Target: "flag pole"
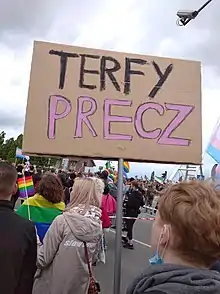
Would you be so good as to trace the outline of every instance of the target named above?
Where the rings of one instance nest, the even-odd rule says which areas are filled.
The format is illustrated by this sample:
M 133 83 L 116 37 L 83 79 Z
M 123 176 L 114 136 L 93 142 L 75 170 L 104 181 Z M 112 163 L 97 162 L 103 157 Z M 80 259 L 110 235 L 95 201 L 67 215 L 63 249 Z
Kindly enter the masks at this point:
M 29 200 L 27 190 L 26 183 L 25 174 L 23 170 L 23 180 L 25 192 L 25 195 L 27 203 L 28 217 L 28 218 L 31 222 L 31 216 L 30 211 Z

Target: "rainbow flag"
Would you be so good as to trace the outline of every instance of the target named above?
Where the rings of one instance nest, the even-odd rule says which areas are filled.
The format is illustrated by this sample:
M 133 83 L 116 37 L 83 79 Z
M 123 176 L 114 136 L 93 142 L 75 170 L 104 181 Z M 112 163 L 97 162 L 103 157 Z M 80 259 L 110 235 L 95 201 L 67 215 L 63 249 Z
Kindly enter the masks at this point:
M 51 224 L 56 217 L 62 213 L 65 207 L 65 206 L 64 202 L 56 203 L 57 204 L 52 203 L 47 200 L 42 196 L 38 194 L 33 195 L 35 196 L 29 198 L 21 205 L 17 211 L 17 214 L 27 219 L 29 218 L 29 213 L 30 211 L 30 216 L 31 220 L 34 224 L 36 226 L 37 232 L 38 235 L 41 241 L 42 242 L 45 235 Z M 29 212 L 28 210 L 28 205 L 29 206 Z
M 130 172 L 130 166 L 129 162 L 125 161 L 124 162 L 124 171 L 126 174 Z
M 32 176 L 30 176 L 26 177 L 18 178 L 17 180 L 19 192 L 19 198 L 23 198 L 22 199 L 26 198 L 35 194 L 35 191 Z

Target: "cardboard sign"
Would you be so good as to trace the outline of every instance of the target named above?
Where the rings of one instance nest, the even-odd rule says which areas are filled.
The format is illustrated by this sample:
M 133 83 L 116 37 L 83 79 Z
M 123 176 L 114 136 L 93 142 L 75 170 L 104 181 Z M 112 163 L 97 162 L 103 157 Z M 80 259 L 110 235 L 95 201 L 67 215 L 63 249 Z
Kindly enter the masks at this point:
M 35 41 L 32 64 L 24 134 L 23 151 L 29 154 L 71 156 L 115 159 L 122 158 L 126 160 L 177 163 L 201 163 L 202 151 L 201 118 L 201 79 L 199 62 L 130 54 L 40 42 Z

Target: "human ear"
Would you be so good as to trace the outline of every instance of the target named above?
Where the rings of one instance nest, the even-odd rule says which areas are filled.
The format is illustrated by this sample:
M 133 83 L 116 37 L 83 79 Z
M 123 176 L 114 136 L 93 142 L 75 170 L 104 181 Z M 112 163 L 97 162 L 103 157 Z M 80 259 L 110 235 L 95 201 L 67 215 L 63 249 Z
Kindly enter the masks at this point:
M 18 190 L 18 186 L 17 183 L 16 183 L 13 188 L 12 193 L 12 195 L 15 195 L 16 194 Z
M 165 224 L 162 229 L 161 236 L 161 242 L 159 243 L 163 244 L 167 244 L 169 242 L 170 236 L 170 228 L 169 226 Z

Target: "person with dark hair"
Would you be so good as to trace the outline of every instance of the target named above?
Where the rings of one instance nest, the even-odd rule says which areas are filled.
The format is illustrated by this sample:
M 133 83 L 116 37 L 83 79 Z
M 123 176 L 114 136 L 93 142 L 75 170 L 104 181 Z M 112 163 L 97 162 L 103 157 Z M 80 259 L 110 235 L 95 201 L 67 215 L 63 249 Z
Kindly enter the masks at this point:
M 128 217 L 132 219 L 127 219 L 125 220 L 127 231 L 127 237 L 123 237 L 122 239 L 124 243 L 124 248 L 130 249 L 134 249 L 133 243 L 132 238 L 133 240 L 133 227 L 136 220 L 140 212 L 140 207 L 145 205 L 141 190 L 137 181 L 133 181 L 131 184 L 131 190 L 127 197 L 126 205 L 125 210 L 125 217 Z
M 30 165 L 29 169 L 30 171 L 30 173 L 32 176 L 35 172 L 35 167 L 32 165 Z
M 30 219 L 33 221 L 36 227 L 38 236 L 39 236 L 41 243 L 45 235 L 51 224 L 56 217 L 61 214 L 65 207 L 64 200 L 64 195 L 62 183 L 58 177 L 50 173 L 43 176 L 38 185 L 36 190 L 36 194 L 32 197 L 31 197 L 23 203 L 17 211 L 17 213 L 25 218 Z
M 52 174 L 56 174 L 56 172 L 55 168 L 51 168 L 50 171 Z
M 24 171 L 24 166 L 22 164 L 18 164 L 16 169 L 17 171 L 17 179 L 19 179 L 25 176 L 26 177 L 30 176 L 30 173 L 28 171 Z M 14 195 L 12 195 L 11 202 L 12 200 L 13 210 L 15 207 L 15 205 L 20 195 L 19 192 L 18 188 Z M 23 203 L 23 200 L 22 201 Z
M 111 216 L 115 214 L 116 212 L 116 201 L 112 195 L 110 193 L 110 189 L 108 185 L 107 184 L 104 188 L 102 199 L 102 208 L 104 208 L 109 216 Z
M 22 164 L 18 164 L 16 169 L 19 176 L 20 173 L 22 176 L 23 172 L 23 168 L 24 168 Z
M 71 188 L 73 187 L 74 181 L 76 177 L 76 174 L 73 172 L 72 171 L 69 175 L 68 183 L 68 187 Z
M 58 172 L 58 177 L 60 180 L 62 184 L 64 193 L 64 201 L 66 205 L 69 203 L 70 199 L 70 191 L 69 189 L 67 176 L 64 172 L 60 172 L 59 174 Z
M 11 200 L 12 195 L 17 191 L 17 171 L 13 166 L 5 162 L 0 162 L 0 239 L 1 237 L 0 246 L 0 260 L 1 264 L 0 271 L 0 293 L 15 294 L 31 294 L 36 267 L 37 247 L 36 232 L 33 224 L 29 221 L 19 216 L 14 212 Z
M 110 191 L 110 193 L 117 201 L 117 187 L 113 181 L 109 179 L 108 175 L 109 177 L 108 171 L 104 170 L 105 171 L 102 171 L 100 175 L 100 179 L 102 179 L 104 183 L 104 185 L 109 187 Z
M 37 168 L 36 173 L 35 173 L 32 175 L 34 187 L 35 189 L 36 190 L 39 183 L 41 179 L 42 175 L 42 173 L 41 168 Z

